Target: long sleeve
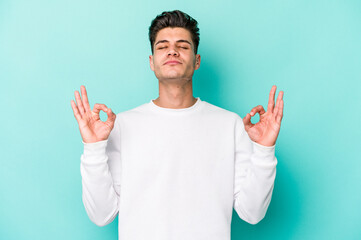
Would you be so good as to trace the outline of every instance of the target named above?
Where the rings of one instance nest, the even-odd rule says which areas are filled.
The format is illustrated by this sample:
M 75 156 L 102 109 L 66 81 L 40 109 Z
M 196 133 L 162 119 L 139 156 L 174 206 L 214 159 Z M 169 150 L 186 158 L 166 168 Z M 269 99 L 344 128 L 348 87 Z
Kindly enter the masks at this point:
M 118 119 L 118 115 L 117 117 L 114 126 L 107 140 L 101 141 L 94 143 L 84 143 L 84 151 L 81 157 L 81 162 L 80 167 L 82 179 L 82 198 L 85 209 L 91 221 L 100 226 L 104 226 L 112 222 L 118 213 L 119 205 L 121 169 L 120 156 L 120 137 Z
M 275 146 L 267 147 L 256 143 L 251 140 L 244 128 L 242 119 L 238 116 L 235 127 L 236 140 L 235 153 L 235 171 L 234 194 L 234 208 L 240 218 L 251 224 L 255 224 L 262 220 L 265 215 L 271 200 L 276 172 L 277 160 L 275 156 Z

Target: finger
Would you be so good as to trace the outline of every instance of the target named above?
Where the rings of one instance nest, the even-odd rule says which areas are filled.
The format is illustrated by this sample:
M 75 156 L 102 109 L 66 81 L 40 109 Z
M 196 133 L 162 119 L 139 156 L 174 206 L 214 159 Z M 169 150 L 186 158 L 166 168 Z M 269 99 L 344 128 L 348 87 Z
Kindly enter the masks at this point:
M 248 112 L 247 114 L 243 119 L 244 126 L 246 130 L 247 130 L 255 124 L 252 124 L 251 121 L 251 116 Z
M 71 104 L 73 111 L 75 117 L 78 122 L 81 120 L 81 116 L 79 112 L 78 108 L 75 103 L 74 100 L 71 100 Z
M 284 103 L 282 98 L 279 105 L 278 115 L 277 113 L 276 122 L 280 124 L 281 124 L 281 123 L 283 116 L 283 111 Z
M 280 91 L 278 95 L 276 104 L 274 114 L 274 115 L 276 118 L 279 112 L 280 101 L 284 98 L 283 97 L 284 92 L 282 91 Z
M 265 113 L 265 111 L 262 105 L 259 105 L 255 107 L 251 110 L 250 115 L 253 117 L 257 112 L 261 115 Z
M 75 95 L 76 101 L 79 111 L 82 117 L 85 113 L 85 112 L 82 101 L 80 95 L 78 91 L 75 91 Z
M 101 110 L 105 112 L 109 111 L 108 110 L 108 109 L 105 104 L 100 104 L 96 103 L 94 106 L 93 111 L 95 114 L 99 115 L 100 111 Z
M 106 123 L 112 125 L 113 125 L 116 118 L 116 113 L 115 115 L 109 107 L 107 112 L 106 112 L 108 117 Z
M 83 104 L 85 108 L 86 113 L 87 112 L 91 112 L 91 110 L 88 99 L 86 89 L 84 85 L 82 85 L 81 88 L 82 97 L 83 101 Z
M 275 85 L 273 85 L 270 92 L 269 96 L 269 100 L 267 108 L 267 111 L 273 112 L 274 106 L 275 93 L 277 88 Z

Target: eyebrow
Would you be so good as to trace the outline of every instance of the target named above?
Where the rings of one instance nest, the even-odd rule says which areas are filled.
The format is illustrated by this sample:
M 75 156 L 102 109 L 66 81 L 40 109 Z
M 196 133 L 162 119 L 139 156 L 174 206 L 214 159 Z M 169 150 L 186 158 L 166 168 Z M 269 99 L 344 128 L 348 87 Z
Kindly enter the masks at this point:
M 191 47 L 192 45 L 189 41 L 181 39 L 182 40 L 178 40 L 176 41 L 177 43 L 182 42 L 188 43 Z M 170 41 L 166 40 L 161 40 L 157 42 L 154 46 L 155 46 L 160 43 L 167 43 Z

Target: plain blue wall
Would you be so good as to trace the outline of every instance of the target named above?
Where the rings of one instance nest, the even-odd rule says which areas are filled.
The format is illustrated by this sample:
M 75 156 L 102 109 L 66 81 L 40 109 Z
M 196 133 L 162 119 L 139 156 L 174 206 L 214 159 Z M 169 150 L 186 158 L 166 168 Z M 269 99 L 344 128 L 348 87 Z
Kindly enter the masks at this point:
M 117 239 L 117 220 L 102 228 L 95 225 L 87 217 L 81 197 L 80 156 L 83 150 L 77 123 L 73 115 L 70 101 L 83 83 L 87 88 L 91 105 L 104 102 L 116 113 L 130 109 L 158 97 L 158 82 L 149 66 L 150 47 L 147 36 L 151 20 L 162 11 L 180 9 L 199 21 L 201 66 L 194 76 L 194 96 L 243 116 L 258 104 L 267 105 L 268 93 L 274 83 L 284 92 L 285 111 L 276 150 L 279 164 L 273 197 L 266 218 L 254 226 L 244 222 L 233 212 L 232 239 L 361 239 L 361 219 L 359 206 L 361 202 L 361 158 L 359 153 L 361 146 L 361 2 L 340 0 L 276 1 L 127 1 L 12 1 L 1 0 L 0 5 L 0 96 L 1 100 L 0 233 L 0 239 L 51 239 L 55 240 L 66 239 Z

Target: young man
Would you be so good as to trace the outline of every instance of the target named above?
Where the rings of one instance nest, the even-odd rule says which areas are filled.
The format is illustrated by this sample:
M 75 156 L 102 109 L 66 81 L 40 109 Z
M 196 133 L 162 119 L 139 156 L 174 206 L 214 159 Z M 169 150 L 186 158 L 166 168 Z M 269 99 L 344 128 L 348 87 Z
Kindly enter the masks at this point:
M 275 144 L 278 135 L 283 114 L 283 91 L 279 93 L 276 104 L 274 102 L 276 87 L 272 87 L 269 97 L 267 112 L 260 106 L 255 107 L 242 120 L 237 114 L 218 107 L 193 96 L 192 91 L 192 78 L 194 71 L 199 68 L 201 59 L 197 51 L 199 40 L 197 21 L 181 11 L 164 12 L 153 20 L 149 29 L 152 54 L 149 58 L 151 67 L 159 81 L 159 97 L 135 108 L 115 115 L 105 104 L 95 104 L 91 111 L 85 87 L 81 86 L 82 99 L 75 90 L 76 104 L 72 99 L 71 104 L 84 144 L 84 152 L 81 157 L 81 169 L 83 192 L 83 202 L 89 218 L 97 225 L 104 226 L 112 221 L 119 214 L 119 240 L 230 240 L 230 230 L 233 208 L 243 220 L 255 225 L 264 217 L 271 199 L 276 171 Z M 256 113 L 260 113 L 260 121 L 253 125 L 250 120 Z M 108 116 L 106 123 L 100 120 L 99 113 L 102 109 Z

